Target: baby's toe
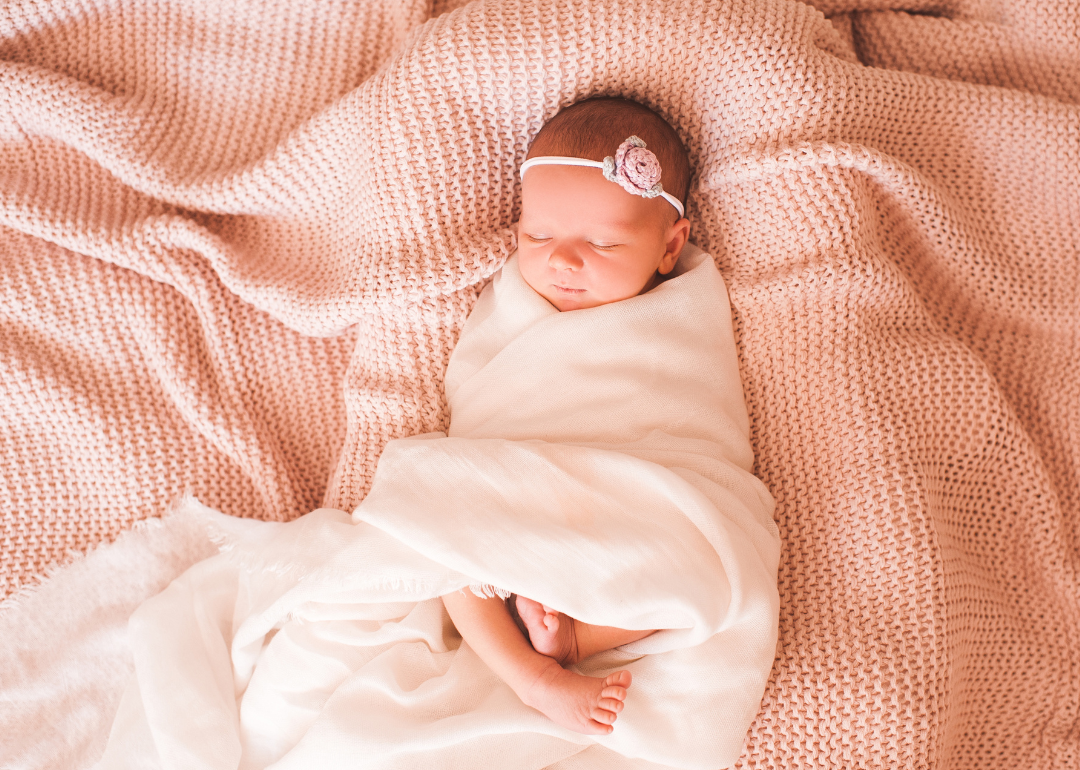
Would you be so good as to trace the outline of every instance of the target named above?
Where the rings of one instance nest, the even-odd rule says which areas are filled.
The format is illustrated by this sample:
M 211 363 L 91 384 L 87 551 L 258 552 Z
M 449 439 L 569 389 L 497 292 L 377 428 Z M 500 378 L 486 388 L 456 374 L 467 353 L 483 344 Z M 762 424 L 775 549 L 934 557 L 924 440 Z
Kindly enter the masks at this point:
M 518 595 L 516 602 L 519 616 L 529 631 L 533 641 L 537 641 L 537 634 L 542 636 L 551 632 L 547 616 L 539 603 Z
M 617 718 L 617 714 L 615 712 L 599 707 L 597 707 L 592 710 L 591 717 L 594 721 L 600 722 L 602 724 L 609 725 L 615 722 Z
M 610 686 L 616 686 L 624 688 L 627 688 L 631 685 L 632 677 L 630 672 L 626 670 L 621 670 L 610 675 L 605 678 L 604 683 L 605 687 Z
M 627 692 L 625 688 L 616 686 L 610 686 L 604 688 L 601 692 L 601 698 L 615 699 L 620 701 L 625 700 Z
M 625 704 L 620 700 L 612 698 L 601 698 L 597 704 L 599 708 L 617 714 L 623 709 Z

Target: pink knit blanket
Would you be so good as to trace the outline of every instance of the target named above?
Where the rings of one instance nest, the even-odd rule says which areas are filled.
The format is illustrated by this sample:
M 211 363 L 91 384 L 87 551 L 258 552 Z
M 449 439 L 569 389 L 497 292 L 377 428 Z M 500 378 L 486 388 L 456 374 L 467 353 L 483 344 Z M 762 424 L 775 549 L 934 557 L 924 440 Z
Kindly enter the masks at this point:
M 899 12 L 876 0 L 821 0 L 817 9 L 788 0 L 553 0 L 474 2 L 447 13 L 423 0 L 271 3 L 260 0 L 6 0 L 0 21 L 0 593 L 18 596 L 54 568 L 144 518 L 160 515 L 186 491 L 233 515 L 286 521 L 321 505 L 351 510 L 366 493 L 380 451 L 389 439 L 447 427 L 442 380 L 449 355 L 481 285 L 513 250 L 519 165 L 536 130 L 563 105 L 594 94 L 625 94 L 661 111 L 685 138 L 696 174 L 688 204 L 695 242 L 714 255 L 729 287 L 758 474 L 773 493 L 782 541 L 780 639 L 771 679 L 739 764 L 746 767 L 846 766 L 963 768 L 1074 767 L 1080 752 L 1080 18 L 1078 0 L 909 0 Z

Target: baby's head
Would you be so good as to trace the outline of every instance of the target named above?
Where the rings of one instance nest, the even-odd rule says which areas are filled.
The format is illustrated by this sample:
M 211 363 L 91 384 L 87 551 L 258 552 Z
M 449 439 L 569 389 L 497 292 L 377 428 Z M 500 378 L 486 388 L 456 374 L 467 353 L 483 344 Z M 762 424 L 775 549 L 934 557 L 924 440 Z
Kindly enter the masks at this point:
M 663 118 L 637 102 L 613 98 L 600 98 L 579 102 L 561 111 L 544 126 L 531 145 L 527 160 L 552 157 L 553 161 L 524 165 L 522 210 L 518 225 L 518 256 L 520 273 L 529 285 L 561 311 L 592 307 L 632 297 L 650 289 L 672 270 L 689 234 L 690 224 L 674 204 L 685 205 L 690 172 L 687 154 L 677 134 Z M 612 169 L 566 165 L 568 157 L 596 161 L 617 157 L 620 149 L 629 138 L 638 137 L 659 162 L 664 196 L 647 197 L 624 189 L 621 183 L 608 180 Z M 644 156 L 646 172 L 649 165 L 648 153 L 632 148 L 633 142 L 624 146 L 630 155 Z M 632 190 L 643 186 L 639 184 L 626 183 Z

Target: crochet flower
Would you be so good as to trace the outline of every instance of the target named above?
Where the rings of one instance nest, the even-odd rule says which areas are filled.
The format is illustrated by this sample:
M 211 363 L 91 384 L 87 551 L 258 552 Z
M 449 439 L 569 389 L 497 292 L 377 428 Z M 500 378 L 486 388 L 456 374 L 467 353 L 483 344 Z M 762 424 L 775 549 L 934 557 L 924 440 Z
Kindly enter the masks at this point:
M 648 198 L 656 197 L 664 191 L 661 184 L 661 166 L 654 153 L 646 149 L 646 143 L 637 136 L 631 136 L 620 145 L 614 157 L 608 155 L 603 162 L 603 174 L 606 179 L 617 183 L 630 193 Z

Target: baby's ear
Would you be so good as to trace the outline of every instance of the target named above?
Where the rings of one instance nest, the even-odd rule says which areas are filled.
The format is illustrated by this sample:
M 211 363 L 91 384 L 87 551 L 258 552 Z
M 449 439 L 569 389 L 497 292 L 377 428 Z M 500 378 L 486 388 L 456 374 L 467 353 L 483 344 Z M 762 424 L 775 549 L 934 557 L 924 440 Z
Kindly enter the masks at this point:
M 665 253 L 658 266 L 658 271 L 662 274 L 667 274 L 673 269 L 683 248 L 687 242 L 690 230 L 690 221 L 684 217 L 676 221 L 669 229 Z

